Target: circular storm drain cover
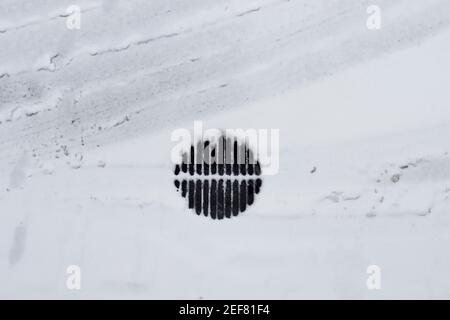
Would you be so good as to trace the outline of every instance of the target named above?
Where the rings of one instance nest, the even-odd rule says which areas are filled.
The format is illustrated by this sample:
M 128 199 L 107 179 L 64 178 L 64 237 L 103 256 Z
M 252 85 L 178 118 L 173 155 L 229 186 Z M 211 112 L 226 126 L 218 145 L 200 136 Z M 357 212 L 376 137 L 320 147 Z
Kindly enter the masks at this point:
M 255 158 L 254 154 L 246 144 L 222 135 L 214 145 L 208 141 L 197 143 L 196 147 L 191 146 L 190 151 L 183 153 L 181 163 L 176 165 L 174 173 L 176 177 L 174 183 L 177 190 L 183 197 L 188 199 L 188 207 L 193 210 L 199 215 L 209 216 L 213 219 L 231 218 L 246 210 L 255 200 L 255 195 L 260 192 L 262 185 L 260 164 Z

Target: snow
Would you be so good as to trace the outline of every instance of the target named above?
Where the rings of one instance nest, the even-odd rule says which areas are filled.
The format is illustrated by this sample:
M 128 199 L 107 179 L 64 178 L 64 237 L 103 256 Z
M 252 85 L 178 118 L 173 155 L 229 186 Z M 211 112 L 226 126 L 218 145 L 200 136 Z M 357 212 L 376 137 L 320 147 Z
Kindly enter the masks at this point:
M 365 29 L 366 3 L 355 5 L 353 1 L 287 1 L 215 2 L 200 0 L 187 3 L 180 1 L 129 2 L 115 1 L 105 8 L 101 1 L 84 2 L 80 34 L 57 28 L 58 23 L 64 27 L 64 2 L 50 1 L 24 9 L 18 1 L 5 1 L 10 15 L 0 36 L 0 76 L 0 84 L 0 298 L 82 298 L 281 299 L 318 298 L 335 299 L 450 298 L 450 231 L 450 91 L 450 59 L 449 4 L 445 1 L 380 1 L 384 25 L 378 32 Z M 264 178 L 263 188 L 252 207 L 234 219 L 216 221 L 191 213 L 173 185 L 173 165 L 170 161 L 171 131 L 180 128 L 193 129 L 194 120 L 202 120 L 206 128 L 280 128 L 280 172 Z M 367 266 L 378 265 L 383 273 L 381 290 L 367 290 Z M 67 266 L 80 265 L 82 290 L 67 290 Z M 49 71 L 37 70 L 49 65 L 56 53 L 60 54 Z M 99 20 L 103 12 L 109 12 L 111 19 Z M 30 30 L 44 32 L 34 38 Z

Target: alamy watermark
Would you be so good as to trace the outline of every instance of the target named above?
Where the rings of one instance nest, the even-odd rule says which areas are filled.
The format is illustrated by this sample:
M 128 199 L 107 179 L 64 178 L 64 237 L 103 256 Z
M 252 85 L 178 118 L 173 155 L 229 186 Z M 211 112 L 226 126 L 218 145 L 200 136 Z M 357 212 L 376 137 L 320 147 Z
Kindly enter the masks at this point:
M 69 265 L 66 270 L 66 272 L 68 275 L 66 282 L 66 285 L 67 289 L 72 290 L 80 290 L 81 288 L 81 268 L 77 265 Z
M 70 5 L 66 10 L 66 14 L 68 15 L 66 21 L 66 27 L 70 30 L 77 30 L 81 29 L 81 10 L 80 6 L 76 5 Z
M 370 5 L 367 9 L 366 11 L 369 16 L 366 21 L 366 25 L 369 30 L 380 30 L 381 28 L 381 10 L 379 6 L 375 5 Z
M 381 268 L 377 265 L 369 265 L 366 271 L 368 275 L 366 282 L 367 289 L 372 290 L 380 290 L 381 288 Z
M 180 128 L 173 131 L 171 135 L 171 141 L 177 143 L 172 147 L 171 160 L 175 165 L 183 161 L 191 164 L 192 160 L 188 157 L 187 159 L 183 159 L 183 155 L 194 146 L 196 146 L 195 151 L 194 164 L 202 164 L 207 157 L 209 164 L 224 164 L 226 165 L 235 164 L 233 159 L 237 159 L 239 164 L 254 164 L 259 163 L 262 175 L 274 175 L 278 173 L 280 164 L 279 160 L 280 146 L 280 134 L 279 129 L 222 129 L 210 129 L 204 130 L 202 121 L 195 121 L 193 132 L 184 128 Z M 239 149 L 231 151 L 231 156 L 218 156 L 226 153 L 221 152 L 213 152 L 212 157 L 210 153 L 215 146 L 219 149 L 225 146 L 221 146 L 220 139 L 225 136 L 243 143 L 251 149 L 253 156 L 248 160 L 248 153 L 244 150 Z

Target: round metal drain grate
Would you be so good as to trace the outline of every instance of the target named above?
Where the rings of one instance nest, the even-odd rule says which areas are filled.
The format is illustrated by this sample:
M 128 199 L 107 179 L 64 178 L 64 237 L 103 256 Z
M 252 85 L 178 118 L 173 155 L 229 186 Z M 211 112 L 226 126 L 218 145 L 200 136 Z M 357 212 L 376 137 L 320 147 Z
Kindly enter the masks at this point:
M 262 184 L 260 163 L 256 160 L 254 154 L 246 144 L 222 135 L 214 145 L 207 141 L 197 143 L 195 147 L 191 146 L 190 151 L 183 153 L 181 163 L 176 164 L 174 172 L 175 176 L 174 185 L 183 198 L 187 198 L 189 208 L 194 210 L 199 215 L 209 216 L 213 219 L 231 218 L 245 211 L 255 200 L 255 195 L 260 193 Z

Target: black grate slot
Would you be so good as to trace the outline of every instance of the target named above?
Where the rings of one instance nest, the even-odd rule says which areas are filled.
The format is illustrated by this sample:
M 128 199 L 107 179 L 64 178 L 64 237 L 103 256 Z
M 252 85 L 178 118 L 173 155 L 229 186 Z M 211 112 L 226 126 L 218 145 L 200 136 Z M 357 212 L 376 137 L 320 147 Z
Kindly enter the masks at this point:
M 189 181 L 188 195 L 189 193 L 188 200 L 188 205 L 189 209 L 193 209 L 194 207 L 194 200 L 195 186 L 195 182 L 192 180 Z
M 224 188 L 224 181 L 221 179 L 218 184 L 218 191 L 217 210 L 217 218 L 219 219 L 223 219 L 224 217 L 224 203 L 225 199 Z
M 201 180 L 197 180 L 196 182 L 195 197 L 195 209 L 197 214 L 200 215 L 202 211 L 202 182 Z
M 242 182 L 241 180 L 240 189 L 239 197 L 240 203 L 240 211 L 243 212 L 246 210 L 247 200 L 247 183 L 244 179 Z
M 248 205 L 252 205 L 254 202 L 254 180 L 250 180 L 248 181 L 247 190 L 247 203 Z
M 233 205 L 232 204 L 233 210 L 233 216 L 237 216 L 239 213 L 239 182 L 238 180 L 234 180 L 233 183 L 233 193 L 232 197 Z
M 208 216 L 209 208 L 209 193 L 210 195 L 209 181 L 207 180 L 206 179 L 203 183 L 203 212 L 205 216 Z
M 212 219 L 216 219 L 217 215 L 217 182 L 216 180 L 212 180 L 211 183 L 211 202 L 210 200 L 211 217 Z
M 232 198 L 231 185 L 231 181 L 229 180 L 226 181 L 225 200 L 225 216 L 226 218 L 230 218 L 231 217 L 232 205 Z

